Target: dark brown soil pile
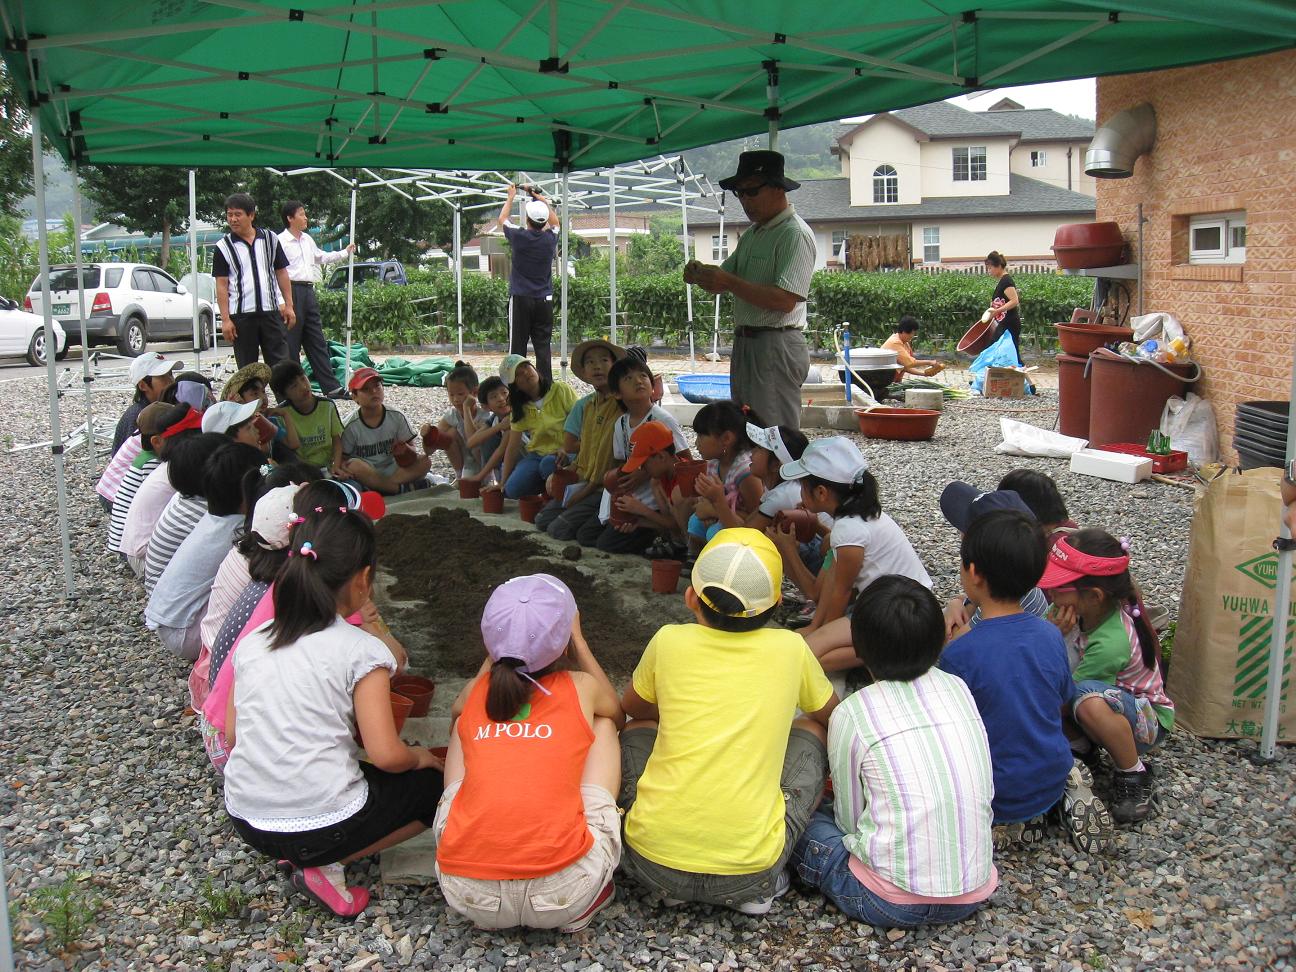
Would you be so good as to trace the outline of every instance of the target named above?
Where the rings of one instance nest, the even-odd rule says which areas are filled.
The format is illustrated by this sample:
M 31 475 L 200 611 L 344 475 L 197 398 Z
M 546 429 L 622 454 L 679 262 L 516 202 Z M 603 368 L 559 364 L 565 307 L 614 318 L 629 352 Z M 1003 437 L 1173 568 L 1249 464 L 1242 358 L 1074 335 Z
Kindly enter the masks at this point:
M 620 609 L 621 595 L 609 584 L 586 575 L 532 539 L 478 522 L 463 509 L 432 509 L 427 516 L 390 515 L 378 523 L 379 568 L 396 579 L 387 591 L 394 600 L 424 601 L 426 608 L 395 609 L 389 619 L 394 632 L 410 648 L 412 668 L 432 674 L 467 677 L 476 673 L 484 657 L 479 621 L 487 599 L 498 585 L 515 576 L 543 572 L 558 577 L 571 589 L 579 607 L 582 631 L 600 663 L 613 679 L 628 677 L 657 628 Z

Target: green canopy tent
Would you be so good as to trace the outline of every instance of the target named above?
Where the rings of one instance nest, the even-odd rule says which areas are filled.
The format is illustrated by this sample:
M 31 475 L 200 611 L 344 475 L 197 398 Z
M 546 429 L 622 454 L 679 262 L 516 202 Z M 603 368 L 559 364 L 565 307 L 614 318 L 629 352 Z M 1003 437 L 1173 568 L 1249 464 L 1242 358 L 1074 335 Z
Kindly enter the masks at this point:
M 774 148 L 779 128 L 937 101 L 975 89 L 1158 69 L 1266 53 L 1296 46 L 1296 4 L 1287 0 L 1024 0 L 918 0 L 816 4 L 768 0 L 351 0 L 148 0 L 107 4 L 99 0 L 0 0 L 6 65 L 33 107 L 33 151 L 43 280 L 48 268 L 40 137 L 43 133 L 71 163 L 201 166 L 254 165 L 569 170 L 598 167 L 766 131 Z M 53 355 L 49 357 L 50 406 L 66 586 L 73 591 Z

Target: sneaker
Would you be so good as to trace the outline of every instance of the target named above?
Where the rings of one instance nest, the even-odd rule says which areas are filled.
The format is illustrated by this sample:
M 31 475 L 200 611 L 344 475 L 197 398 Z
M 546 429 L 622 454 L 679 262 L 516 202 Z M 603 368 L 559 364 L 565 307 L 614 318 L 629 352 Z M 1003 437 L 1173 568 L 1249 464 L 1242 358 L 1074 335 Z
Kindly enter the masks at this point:
M 346 400 L 350 400 L 352 397 L 349 391 L 346 388 L 340 387 L 324 395 L 326 398 L 337 401 Z
M 1045 839 L 1045 816 L 1040 815 L 1025 821 L 994 825 L 992 829 L 992 843 L 994 850 L 1006 850 L 1018 847 L 1031 847 L 1039 844 Z
M 664 539 L 659 539 L 647 548 L 643 555 L 649 559 L 682 560 L 687 554 L 687 548 L 683 545 Z
M 291 881 L 294 886 L 335 915 L 344 918 L 353 918 L 359 915 L 368 905 L 370 898 L 369 891 L 360 887 L 351 887 L 340 890 L 331 882 L 322 868 L 311 867 L 293 870 Z
M 1111 815 L 1118 823 L 1133 823 L 1141 821 L 1148 817 L 1152 809 L 1153 793 L 1153 783 L 1151 771 L 1145 767 L 1144 772 L 1124 772 L 1117 770 L 1113 775 L 1113 804 L 1111 808 Z
M 733 910 L 749 916 L 759 916 L 767 914 L 771 909 L 774 900 L 786 894 L 790 887 L 790 879 L 785 868 L 778 873 L 772 895 L 769 897 L 741 903 L 733 906 Z
M 574 933 L 584 930 L 598 913 L 614 902 L 615 898 L 615 884 L 610 880 L 585 912 L 566 925 L 560 926 L 559 931 L 566 933 Z
M 807 626 L 813 622 L 816 612 L 817 607 L 815 602 L 811 601 L 806 601 L 798 611 L 786 621 L 786 626 L 791 629 L 798 629 Z
M 1076 848 L 1086 854 L 1106 853 L 1111 849 L 1113 842 L 1113 825 L 1111 816 L 1106 807 L 1093 793 L 1093 778 L 1088 767 L 1077 760 L 1069 773 L 1060 807 L 1062 820 L 1071 841 Z

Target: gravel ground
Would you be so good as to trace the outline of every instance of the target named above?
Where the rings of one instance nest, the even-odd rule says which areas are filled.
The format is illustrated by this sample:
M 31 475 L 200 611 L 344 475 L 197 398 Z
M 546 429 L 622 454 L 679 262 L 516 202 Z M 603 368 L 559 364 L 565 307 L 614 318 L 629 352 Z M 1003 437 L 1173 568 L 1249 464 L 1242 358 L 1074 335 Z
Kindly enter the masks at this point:
M 625 883 L 615 904 L 582 935 L 480 933 L 447 911 L 437 889 L 380 888 L 375 864 L 352 875 L 375 889 L 374 903 L 355 924 L 327 917 L 278 881 L 272 863 L 247 851 L 225 822 L 218 780 L 206 762 L 186 708 L 185 667 L 163 651 L 141 624 L 142 590 L 104 551 L 105 523 L 92 491 L 91 465 L 77 452 L 69 463 L 70 518 L 79 598 L 69 603 L 61 594 L 50 456 L 38 450 L 9 457 L 0 641 L 3 663 L 0 822 L 19 965 L 28 968 L 265 969 L 494 968 L 576 969 L 901 968 L 1292 968 L 1296 843 L 1295 757 L 1285 748 L 1277 765 L 1258 770 L 1247 757 L 1253 746 L 1174 735 L 1157 756 L 1162 812 L 1137 829 L 1123 831 L 1111 858 L 1078 856 L 1058 832 L 1040 848 L 1000 856 L 1001 888 L 976 918 L 944 929 L 884 934 L 826 909 L 819 895 L 795 890 L 761 920 L 700 906 L 668 910 Z M 944 595 L 957 584 L 957 538 L 937 512 L 936 498 L 944 482 L 958 476 L 989 487 L 1018 462 L 992 454 L 1001 413 L 1050 426 L 1053 399 L 1034 403 L 973 402 L 950 409 L 931 444 L 865 444 L 878 472 L 887 508 L 906 527 Z M 1060 462 L 1020 460 L 1056 475 L 1077 519 L 1134 537 L 1136 570 L 1152 598 L 1174 606 L 1183 577 L 1191 494 L 1157 483 L 1131 487 L 1072 477 Z M 21 442 L 41 435 L 47 420 L 43 380 L 6 382 L 0 436 Z M 63 886 L 94 915 L 66 952 L 41 918 L 39 889 Z M 444 407 L 443 391 L 393 389 L 388 400 L 416 421 Z M 116 412 L 126 399 L 102 395 L 98 407 Z M 67 400 L 64 414 L 76 421 L 80 399 Z

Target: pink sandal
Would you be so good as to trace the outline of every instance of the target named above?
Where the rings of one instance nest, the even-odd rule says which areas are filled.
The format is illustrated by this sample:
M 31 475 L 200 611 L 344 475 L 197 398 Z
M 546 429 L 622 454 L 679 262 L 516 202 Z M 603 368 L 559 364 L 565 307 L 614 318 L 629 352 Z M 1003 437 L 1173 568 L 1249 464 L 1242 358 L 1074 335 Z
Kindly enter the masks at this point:
M 294 886 L 338 917 L 353 918 L 360 914 L 368 905 L 370 898 L 369 892 L 363 887 L 350 887 L 346 890 L 350 900 L 337 890 L 321 869 L 312 867 L 293 870 L 291 881 Z

